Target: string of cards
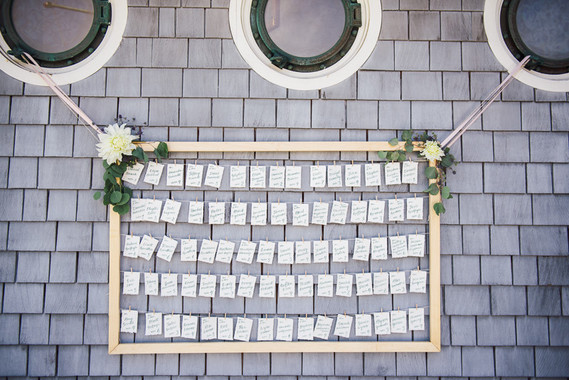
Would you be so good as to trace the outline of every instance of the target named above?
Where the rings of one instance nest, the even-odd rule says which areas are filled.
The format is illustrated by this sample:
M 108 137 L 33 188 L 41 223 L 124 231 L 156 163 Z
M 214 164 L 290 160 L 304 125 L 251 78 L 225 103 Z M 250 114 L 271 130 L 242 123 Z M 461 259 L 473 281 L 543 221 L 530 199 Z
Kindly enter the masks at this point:
M 165 166 L 167 166 L 166 186 L 180 187 L 184 186 L 184 174 L 186 187 L 199 187 L 203 185 L 215 188 L 220 188 L 226 167 L 215 164 L 204 165 L 198 164 L 163 164 L 150 161 L 147 165 L 146 173 L 143 182 L 153 185 L 159 185 Z M 284 189 L 300 189 L 302 185 L 302 166 L 280 166 L 278 164 L 274 166 L 243 166 L 237 165 L 229 167 L 230 179 L 229 184 L 230 188 L 245 188 L 249 178 L 249 187 L 259 189 L 267 188 Z M 377 186 L 381 185 L 382 164 L 374 163 L 361 165 L 352 163 L 351 165 L 310 165 L 310 187 L 317 188 L 329 187 L 334 188 L 344 187 Z M 407 161 L 402 164 L 398 162 L 385 163 L 384 167 L 385 185 L 417 184 L 418 163 L 413 161 Z M 142 163 L 137 163 L 127 169 L 122 177 L 123 181 L 136 185 L 145 167 Z M 362 165 L 364 174 L 364 180 L 362 183 Z M 249 168 L 249 177 L 246 173 Z M 184 173 L 184 166 L 187 167 Z
M 297 264 L 328 263 L 330 254 L 330 240 L 270 241 L 268 239 L 257 242 L 242 239 L 237 250 L 236 261 L 246 264 L 253 263 L 255 253 L 257 253 L 256 263 L 273 264 L 275 253 L 279 264 Z M 425 234 L 400 235 L 387 237 L 355 238 L 352 259 L 359 261 L 380 260 L 388 260 L 388 238 L 390 251 L 392 258 L 415 257 L 424 257 L 425 251 Z M 201 244 L 198 252 L 198 239 L 180 239 L 181 261 L 198 261 L 211 264 L 215 261 L 230 264 L 233 258 L 237 243 L 227 240 L 221 240 L 201 239 Z M 126 235 L 124 244 L 123 255 L 130 258 L 142 258 L 149 261 L 152 257 L 160 241 L 150 235 Z M 331 240 L 332 262 L 348 263 L 349 255 L 349 239 L 341 239 Z M 178 245 L 178 240 L 165 235 L 162 239 L 156 255 L 160 259 L 170 262 Z
M 198 339 L 198 322 L 200 322 L 201 340 L 242 341 L 246 342 L 250 341 L 254 321 L 258 322 L 256 341 L 292 341 L 295 321 L 297 326 L 297 340 L 312 340 L 317 339 L 328 340 L 332 331 L 334 319 L 325 315 L 318 315 L 316 319 L 308 316 L 296 318 L 268 318 L 268 316 L 254 319 L 245 316 L 234 319 L 225 315 L 221 317 L 209 316 L 198 317 L 194 315 L 166 314 L 154 311 L 145 313 L 145 336 L 162 335 L 166 338 L 182 337 L 188 339 Z M 355 314 L 355 336 L 362 337 L 372 337 L 372 314 L 373 316 L 373 326 L 376 335 L 387 335 L 393 333 L 404 333 L 408 331 L 421 331 L 425 329 L 424 316 L 424 308 L 417 307 L 408 309 L 408 327 L 407 323 L 407 312 L 403 310 L 395 310 L 388 312 L 380 312 L 369 314 Z M 343 314 L 338 314 L 335 319 L 334 336 L 345 338 L 350 338 L 354 316 Z M 121 311 L 121 333 L 137 333 L 138 325 L 138 311 L 129 309 Z M 274 333 L 275 328 L 276 319 L 276 337 Z
M 250 208 L 250 224 L 254 226 L 267 225 L 267 219 L 270 214 L 270 225 L 285 225 L 289 222 L 288 211 L 292 211 L 292 225 L 297 226 L 319 225 L 336 224 L 346 224 L 348 220 L 348 210 L 351 209 L 350 216 L 350 223 L 384 223 L 386 202 L 388 206 L 388 221 L 404 221 L 405 217 L 409 220 L 423 220 L 423 196 L 405 199 L 373 200 L 357 200 L 350 203 L 340 201 L 326 202 L 314 202 L 310 219 L 310 205 L 306 203 L 295 203 L 277 202 L 230 202 L 230 224 L 237 225 L 246 225 L 248 212 Z M 177 222 L 182 203 L 168 198 L 164 203 L 160 200 L 142 198 L 136 199 L 132 198 L 131 203 L 131 220 L 155 222 L 163 221 L 173 224 Z M 214 225 L 226 224 L 226 202 L 215 201 L 205 202 L 197 201 L 189 201 L 188 218 L 188 224 L 204 224 L 204 213 L 206 202 L 208 211 L 208 223 Z M 407 207 L 405 216 L 405 202 Z

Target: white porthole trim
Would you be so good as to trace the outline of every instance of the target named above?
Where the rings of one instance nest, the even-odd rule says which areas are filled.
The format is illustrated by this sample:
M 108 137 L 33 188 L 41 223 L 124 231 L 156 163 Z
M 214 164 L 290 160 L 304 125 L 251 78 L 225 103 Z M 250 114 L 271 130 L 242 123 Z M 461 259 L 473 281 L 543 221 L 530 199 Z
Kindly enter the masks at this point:
M 486 0 L 484 11 L 484 26 L 490 47 L 497 59 L 508 72 L 511 72 L 519 62 L 512 54 L 503 40 L 500 23 L 500 11 L 504 0 Z M 522 69 L 515 77 L 515 78 L 528 85 L 535 88 L 547 91 L 558 92 L 565 92 L 569 91 L 569 73 L 556 75 L 540 73 L 526 69 Z
M 377 43 L 381 26 L 381 6 L 379 0 L 360 0 L 362 19 L 362 25 L 359 29 L 353 44 L 344 57 L 328 68 L 316 72 L 304 73 L 281 69 L 271 63 L 258 47 L 253 36 L 250 21 L 250 16 L 252 0 L 232 0 L 230 4 L 229 15 L 230 26 L 234 41 L 241 55 L 254 71 L 267 80 L 280 86 L 298 90 L 308 90 L 319 89 L 331 86 L 345 80 L 359 69 L 366 61 L 373 51 Z
M 108 0 L 111 5 L 112 15 L 111 23 L 102 41 L 92 54 L 83 60 L 77 63 L 66 67 L 58 68 L 45 68 L 44 70 L 52 75 L 53 80 L 59 85 L 63 85 L 79 81 L 93 74 L 97 71 L 114 55 L 120 44 L 126 26 L 128 9 L 127 4 L 127 0 Z M 45 82 L 36 74 L 32 71 L 28 69 L 18 60 L 6 53 L 10 48 L 0 34 L 0 47 L 1 51 L 0 64 L 0 69 L 9 75 L 18 80 L 35 85 L 46 86 Z

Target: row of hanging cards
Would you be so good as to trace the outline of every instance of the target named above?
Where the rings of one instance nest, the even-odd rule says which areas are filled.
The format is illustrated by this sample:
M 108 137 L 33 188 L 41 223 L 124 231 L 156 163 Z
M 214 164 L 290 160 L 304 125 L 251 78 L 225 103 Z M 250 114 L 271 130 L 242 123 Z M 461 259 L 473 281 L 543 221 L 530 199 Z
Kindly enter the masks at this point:
M 337 201 L 329 202 L 300 203 L 276 202 L 245 202 L 191 201 L 181 202 L 169 199 L 164 202 L 160 200 L 143 198 L 131 200 L 131 221 L 165 222 L 173 224 L 177 223 L 182 206 L 187 207 L 188 217 L 187 221 L 191 224 L 204 224 L 207 209 L 207 224 L 218 225 L 227 223 L 235 225 L 244 225 L 248 223 L 253 226 L 274 225 L 286 225 L 290 223 L 295 226 L 338 224 L 354 223 L 358 224 L 369 223 L 384 223 L 386 204 L 388 208 L 387 218 L 389 222 L 402 222 L 406 219 L 412 221 L 423 220 L 424 202 L 423 196 L 403 199 L 373 200 L 360 200 L 348 202 Z
M 270 318 L 266 317 L 254 318 L 241 317 L 233 318 L 226 315 L 218 317 L 212 316 L 181 315 L 172 313 L 166 314 L 154 311 L 145 313 L 145 336 L 163 336 L 167 338 L 183 338 L 195 340 L 200 336 L 200 340 L 243 341 L 248 343 L 252 338 L 253 323 L 257 324 L 256 336 L 252 340 L 260 341 L 281 341 L 304 340 L 310 341 L 315 339 L 328 340 L 333 331 L 333 337 L 339 338 L 362 337 L 373 337 L 372 329 L 378 335 L 388 335 L 394 333 L 407 333 L 407 331 L 421 331 L 425 329 L 425 313 L 424 308 L 409 308 L 408 313 L 404 310 L 383 311 L 370 314 L 358 314 L 354 316 L 347 314 L 339 314 L 334 318 L 319 314 L 316 318 L 307 316 L 295 318 L 289 318 L 285 315 L 281 318 Z M 121 333 L 138 333 L 139 311 L 129 309 L 121 311 Z M 295 323 L 297 327 L 295 332 Z
M 256 242 L 243 240 L 238 244 L 228 240 L 219 240 L 201 239 L 201 244 L 198 251 L 198 239 L 180 239 L 181 261 L 198 261 L 210 264 L 217 262 L 230 264 L 236 252 L 236 261 L 246 264 L 251 264 L 257 254 L 256 263 L 273 264 L 276 253 L 278 264 L 297 264 L 328 263 L 332 252 L 332 262 L 347 263 L 350 255 L 350 243 L 348 239 L 327 240 L 285 241 L 274 242 L 267 239 Z M 417 234 L 367 238 L 363 237 L 354 239 L 352 259 L 357 261 L 388 260 L 388 250 L 393 258 L 416 257 L 425 257 L 425 234 Z M 163 236 L 161 242 L 150 235 L 139 236 L 135 235 L 126 235 L 124 245 L 123 256 L 133 258 L 151 259 L 160 242 L 156 256 L 160 259 L 170 262 L 178 246 L 178 240 L 167 236 Z
M 143 182 L 153 185 L 159 185 L 166 165 L 166 186 L 179 187 L 187 187 L 200 188 L 204 186 L 215 188 L 220 188 L 225 174 L 229 171 L 229 187 L 237 189 L 241 188 L 262 189 L 270 188 L 275 189 L 302 189 L 303 166 L 232 166 L 226 167 L 215 164 L 202 165 L 198 164 L 162 164 L 155 162 L 149 162 L 146 166 L 146 171 Z M 305 169 L 309 169 L 309 185 L 313 188 L 367 187 L 382 186 L 382 167 L 385 185 L 417 184 L 418 170 L 418 162 L 407 161 L 402 163 L 396 162 L 383 164 L 375 163 L 366 164 L 330 165 L 314 165 Z M 137 185 L 145 167 L 143 164 L 137 163 L 124 173 L 122 180 L 131 184 Z
M 246 274 L 236 275 L 189 274 L 182 274 L 181 290 L 179 294 L 184 297 L 206 297 L 215 298 L 217 294 L 221 298 L 232 298 L 239 297 L 250 298 L 254 297 L 256 285 L 258 283 L 258 296 L 262 298 L 276 298 L 278 289 L 278 298 L 313 297 L 315 284 L 313 275 L 309 274 L 299 275 L 262 275 L 258 276 Z M 394 272 L 385 272 L 346 274 L 321 274 L 317 276 L 316 293 L 317 297 L 352 297 L 355 276 L 356 296 L 363 296 L 397 294 L 403 294 L 408 293 L 405 270 Z M 178 296 L 178 285 L 179 273 L 162 273 L 160 277 L 160 296 L 165 297 Z M 123 278 L 123 295 L 138 295 L 140 291 L 141 273 L 125 271 Z M 427 272 L 420 270 L 411 270 L 409 277 L 409 293 L 426 293 Z M 159 296 L 159 273 L 144 272 L 144 295 L 153 296 Z M 334 294 L 334 284 L 337 291 Z

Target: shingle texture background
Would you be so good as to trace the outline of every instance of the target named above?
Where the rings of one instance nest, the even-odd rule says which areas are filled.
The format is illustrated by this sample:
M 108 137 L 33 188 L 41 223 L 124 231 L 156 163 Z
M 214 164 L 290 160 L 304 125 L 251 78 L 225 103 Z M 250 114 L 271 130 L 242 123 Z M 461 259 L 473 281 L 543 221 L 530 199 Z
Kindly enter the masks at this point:
M 92 189 L 100 188 L 101 168 L 90 133 L 45 89 L 20 83 L 0 72 L 0 341 L 0 376 L 56 377 L 95 376 L 99 377 L 129 376 L 161 379 L 182 376 L 218 379 L 279 376 L 284 380 L 298 377 L 352 379 L 401 376 L 405 378 L 512 377 L 569 377 L 569 265 L 568 250 L 569 198 L 569 106 L 567 94 L 538 91 L 515 81 L 452 150 L 461 163 L 449 181 L 455 193 L 442 220 L 442 353 L 353 354 L 107 355 L 108 231 L 105 207 L 92 200 Z M 402 129 L 431 130 L 443 138 L 506 76 L 487 45 L 482 22 L 483 0 L 383 0 L 383 28 L 374 54 L 359 72 L 336 86 L 319 91 L 292 91 L 270 84 L 247 67 L 232 42 L 228 22 L 228 0 L 129 0 L 129 18 L 125 37 L 117 53 L 106 66 L 88 79 L 63 87 L 98 124 L 105 125 L 121 114 L 147 124 L 143 138 L 174 141 L 297 140 L 386 140 Z

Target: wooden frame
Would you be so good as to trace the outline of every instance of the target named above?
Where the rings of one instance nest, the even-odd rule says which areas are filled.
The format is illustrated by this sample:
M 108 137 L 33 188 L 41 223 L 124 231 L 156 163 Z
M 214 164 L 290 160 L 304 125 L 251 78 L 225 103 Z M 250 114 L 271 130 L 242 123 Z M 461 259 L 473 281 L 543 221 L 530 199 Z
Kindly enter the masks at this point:
M 429 273 L 430 341 L 319 341 L 307 342 L 303 341 L 287 342 L 176 342 L 154 343 L 120 343 L 120 259 L 121 255 L 120 238 L 120 215 L 110 209 L 109 284 L 109 341 L 108 350 L 109 354 L 199 353 L 257 353 L 280 352 L 440 352 L 441 346 L 440 317 L 440 217 L 433 212 L 433 205 L 440 201 L 440 195 L 429 195 Z M 169 152 L 364 152 L 396 150 L 403 149 L 403 142 L 393 147 L 387 142 L 168 142 Z M 159 143 L 146 142 L 138 144 L 146 151 L 152 151 Z M 420 150 L 420 143 L 414 143 L 416 151 Z M 436 163 L 432 161 L 428 164 L 433 167 Z M 436 180 L 429 180 L 430 184 Z

